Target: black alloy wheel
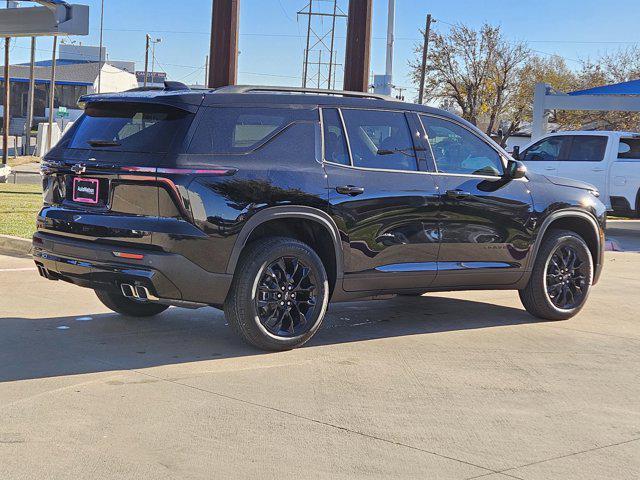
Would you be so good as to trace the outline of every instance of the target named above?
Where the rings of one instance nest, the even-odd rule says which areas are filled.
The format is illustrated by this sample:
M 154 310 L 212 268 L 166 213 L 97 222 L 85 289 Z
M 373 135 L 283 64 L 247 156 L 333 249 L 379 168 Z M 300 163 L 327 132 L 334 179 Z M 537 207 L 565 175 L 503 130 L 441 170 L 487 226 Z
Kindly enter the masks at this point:
M 571 245 L 565 244 L 556 248 L 549 260 L 547 265 L 546 280 L 546 290 L 550 300 L 558 308 L 565 310 L 570 310 L 582 304 L 587 289 L 588 269 L 588 259 L 580 258 L 580 252 Z
M 279 337 L 295 337 L 305 333 L 313 326 L 307 319 L 312 317 L 317 305 L 316 291 L 317 287 L 317 281 L 311 268 L 298 258 L 289 256 L 279 258 L 264 268 L 260 275 L 255 297 L 256 307 L 261 324 L 272 334 Z
M 546 232 L 536 256 L 531 274 L 527 285 L 519 291 L 520 298 L 526 310 L 532 315 L 545 320 L 563 320 L 573 317 L 582 309 L 586 302 L 589 294 L 593 276 L 593 266 L 592 253 L 583 238 L 574 231 L 554 229 Z
M 296 239 L 285 237 L 272 237 L 257 240 L 246 246 L 236 267 L 232 284 L 224 305 L 225 315 L 231 328 L 248 344 L 265 350 L 280 351 L 299 347 L 308 341 L 320 327 L 326 311 L 330 294 L 327 273 L 321 259 L 309 245 Z

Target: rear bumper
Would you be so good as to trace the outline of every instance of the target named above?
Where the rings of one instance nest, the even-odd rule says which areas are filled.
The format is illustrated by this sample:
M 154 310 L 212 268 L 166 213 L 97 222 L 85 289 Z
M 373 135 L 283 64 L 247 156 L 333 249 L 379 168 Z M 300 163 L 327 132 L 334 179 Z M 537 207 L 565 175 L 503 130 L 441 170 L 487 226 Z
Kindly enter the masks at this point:
M 223 304 L 231 284 L 232 275 L 208 272 L 181 255 L 152 251 L 144 249 L 126 248 L 100 244 L 89 241 L 73 240 L 39 232 L 33 236 L 33 257 L 41 275 L 49 279 L 66 281 L 86 288 L 101 289 L 120 292 L 122 284 L 146 287 L 153 296 L 169 301 L 193 302 L 219 306 Z M 113 253 L 115 250 L 144 255 L 143 259 L 137 260 L 116 258 Z

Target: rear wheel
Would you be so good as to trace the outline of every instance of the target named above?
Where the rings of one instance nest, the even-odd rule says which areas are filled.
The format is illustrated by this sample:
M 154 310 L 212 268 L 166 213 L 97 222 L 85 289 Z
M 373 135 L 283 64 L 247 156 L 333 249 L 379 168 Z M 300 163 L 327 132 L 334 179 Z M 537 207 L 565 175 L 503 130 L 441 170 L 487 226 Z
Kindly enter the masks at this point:
M 157 315 L 168 309 L 168 305 L 138 301 L 127 298 L 124 295 L 104 290 L 95 290 L 98 299 L 108 308 L 115 312 L 125 315 L 135 317 L 149 317 Z
M 552 230 L 545 237 L 539 250 L 530 279 L 526 287 L 519 291 L 521 301 L 528 312 L 537 317 L 549 320 L 561 320 L 570 318 L 578 313 L 583 307 L 588 297 L 591 285 L 593 273 L 593 263 L 590 251 L 582 238 L 574 232 L 563 230 Z
M 312 248 L 296 239 L 278 237 L 255 242 L 247 247 L 237 267 L 233 282 L 224 307 L 225 314 L 231 327 L 244 341 L 256 347 L 267 350 L 287 350 L 301 346 L 311 338 L 321 325 L 327 307 L 329 292 L 327 275 L 321 260 Z

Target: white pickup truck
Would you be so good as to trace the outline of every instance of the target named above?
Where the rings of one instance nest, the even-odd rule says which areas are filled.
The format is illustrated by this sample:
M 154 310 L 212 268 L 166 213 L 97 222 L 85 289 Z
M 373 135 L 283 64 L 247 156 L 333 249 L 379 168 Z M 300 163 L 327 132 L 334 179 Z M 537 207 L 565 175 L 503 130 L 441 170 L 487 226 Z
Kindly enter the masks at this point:
M 640 133 L 605 131 L 566 131 L 547 135 L 526 146 L 514 154 L 519 159 L 524 162 L 530 171 L 546 175 L 569 178 L 584 181 L 597 187 L 602 200 L 610 210 L 620 214 L 640 216 Z

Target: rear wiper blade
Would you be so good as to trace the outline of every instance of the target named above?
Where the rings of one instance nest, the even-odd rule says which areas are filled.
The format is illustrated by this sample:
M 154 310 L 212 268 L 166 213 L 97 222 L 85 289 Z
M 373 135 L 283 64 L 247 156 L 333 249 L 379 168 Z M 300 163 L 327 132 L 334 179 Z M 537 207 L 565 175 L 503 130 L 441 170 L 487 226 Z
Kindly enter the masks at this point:
M 114 147 L 121 146 L 121 143 L 115 141 L 109 140 L 96 139 L 92 139 L 87 141 L 88 144 L 94 147 L 109 147 L 113 146 Z

